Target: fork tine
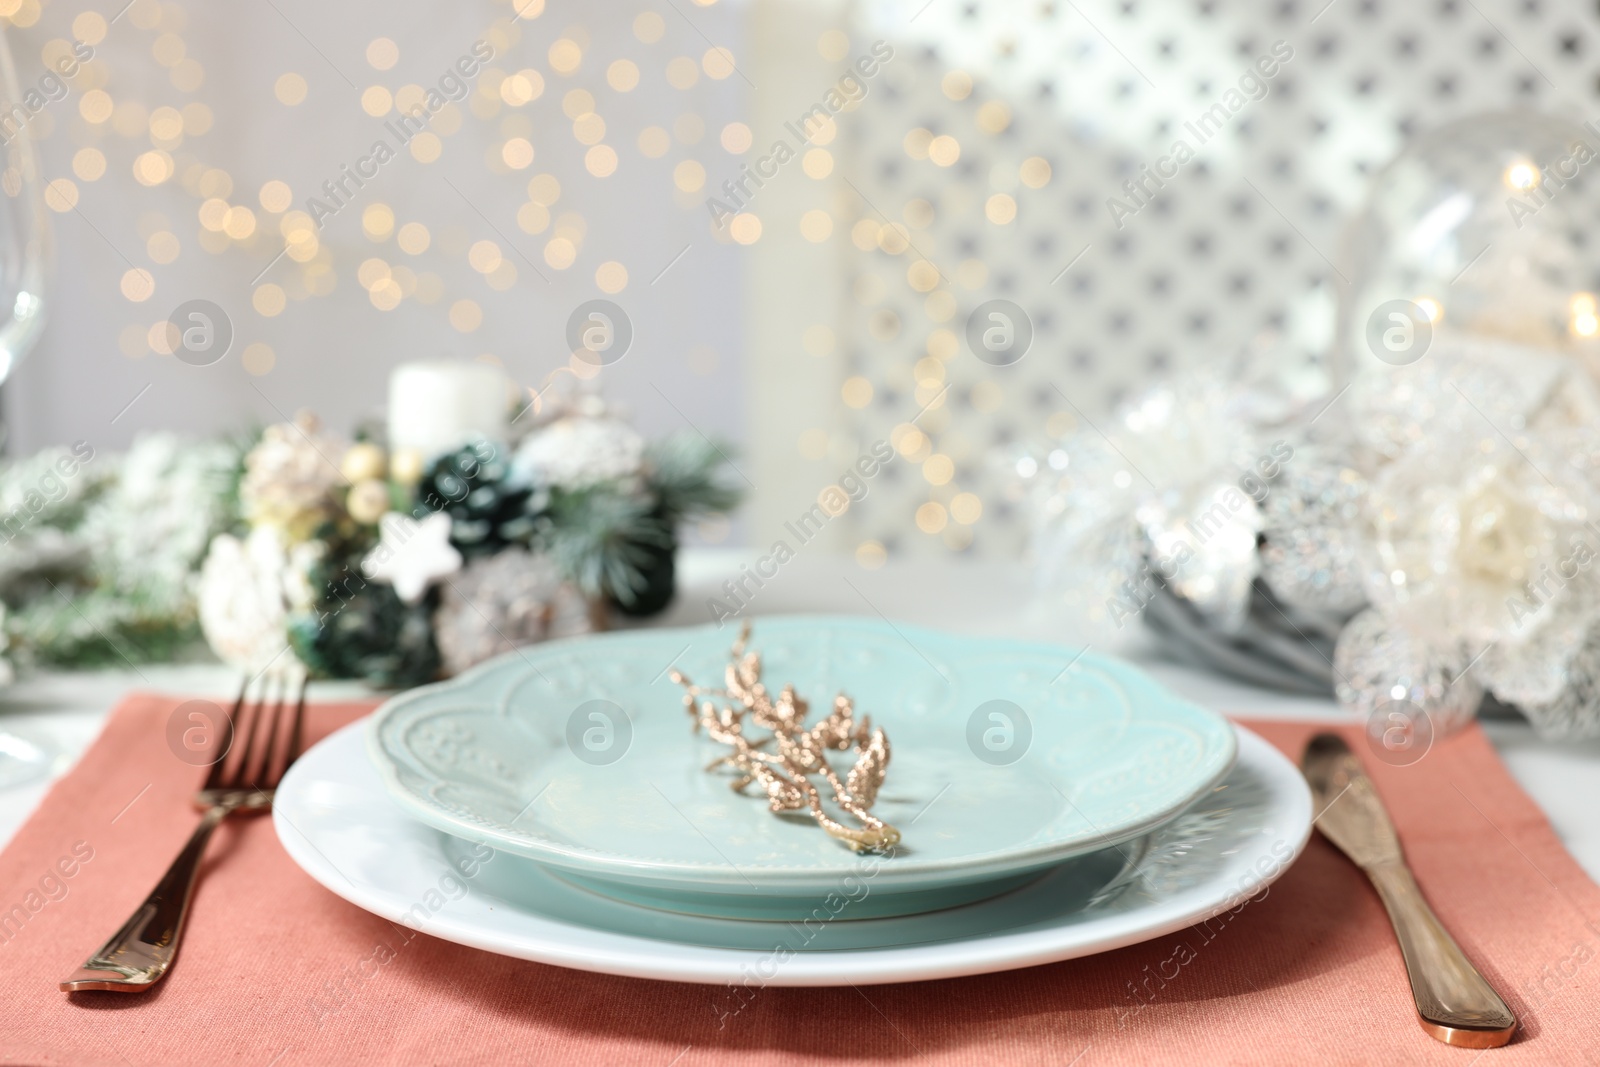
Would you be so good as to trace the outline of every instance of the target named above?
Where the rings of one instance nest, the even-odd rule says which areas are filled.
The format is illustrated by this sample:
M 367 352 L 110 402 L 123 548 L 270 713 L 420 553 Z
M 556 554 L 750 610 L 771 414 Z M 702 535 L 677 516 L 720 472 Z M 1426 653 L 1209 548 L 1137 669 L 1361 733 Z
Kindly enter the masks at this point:
M 236 728 L 236 737 L 242 733 L 245 742 L 239 758 L 223 784 L 223 788 L 236 789 L 248 787 L 249 768 L 252 762 L 260 723 L 265 714 L 269 681 L 263 680 L 253 707 L 247 707 L 241 714 L 239 724 Z
M 283 769 L 285 773 L 289 767 L 300 756 L 303 739 L 303 727 L 307 695 L 308 677 L 302 672 L 299 684 L 299 691 L 295 707 L 290 737 Z
M 208 790 L 219 788 L 222 784 L 227 759 L 238 739 L 238 726 L 250 683 L 250 676 L 245 673 L 239 693 L 228 718 L 229 733 L 226 747 L 210 766 L 202 788 Z
M 264 729 L 265 744 L 260 765 L 246 780 L 245 784 L 257 790 L 265 789 L 272 780 L 273 763 L 280 727 L 284 719 L 284 710 L 287 704 L 289 683 L 286 677 L 277 674 L 277 698 L 270 715 L 266 717 Z

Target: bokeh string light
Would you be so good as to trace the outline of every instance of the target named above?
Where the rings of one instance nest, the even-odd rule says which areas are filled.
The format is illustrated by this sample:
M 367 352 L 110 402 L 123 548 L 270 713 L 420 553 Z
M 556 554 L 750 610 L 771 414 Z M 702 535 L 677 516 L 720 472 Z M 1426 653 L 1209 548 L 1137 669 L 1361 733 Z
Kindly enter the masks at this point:
M 252 282 L 240 309 L 240 342 L 277 353 L 244 363 L 249 374 L 280 373 L 292 358 L 286 335 L 303 301 L 338 299 L 396 324 L 415 314 L 448 328 L 468 354 L 488 356 L 504 335 L 494 327 L 545 283 L 611 296 L 640 294 L 667 260 L 644 262 L 593 224 L 606 205 L 646 187 L 680 212 L 673 224 L 746 257 L 783 257 L 793 242 L 839 253 L 844 300 L 799 327 L 795 351 L 830 374 L 834 409 L 795 429 L 794 455 L 814 462 L 822 442 L 833 459 L 890 426 L 911 425 L 927 440 L 904 479 L 888 480 L 839 527 L 891 554 L 921 546 L 965 551 L 976 526 L 1006 515 L 997 484 L 981 467 L 999 421 L 1028 434 L 1062 432 L 1075 418 L 1065 401 L 1042 393 L 1036 372 L 1007 374 L 967 359 L 961 329 L 971 307 L 1039 267 L 1023 254 L 1042 241 L 1040 219 L 1063 241 L 1070 176 L 1054 102 L 1021 91 L 1009 66 L 1029 45 L 979 12 L 966 35 L 944 28 L 940 48 L 922 47 L 934 24 L 967 17 L 933 9 L 893 41 L 900 55 L 868 95 L 817 126 L 785 180 L 798 205 L 745 204 L 720 229 L 707 224 L 704 203 L 736 164 L 760 157 L 769 138 L 749 107 L 724 106 L 755 60 L 737 35 L 695 33 L 711 4 L 653 5 L 610 19 L 527 0 L 477 6 L 457 20 L 463 40 L 479 33 L 495 50 L 460 100 L 447 102 L 400 155 L 406 177 L 366 191 L 348 218 L 320 231 L 304 205 L 326 173 L 242 165 L 235 144 L 251 119 L 236 102 L 206 92 L 206 65 L 225 61 L 205 38 L 214 25 L 194 3 L 138 0 L 120 17 L 20 0 L 0 0 L 0 11 L 47 60 L 80 40 L 101 50 L 72 78 L 69 99 L 39 116 L 33 134 L 71 144 L 51 149 L 46 204 L 63 219 L 80 211 L 92 218 L 111 185 L 137 193 L 138 241 L 122 241 L 114 296 L 129 318 L 114 334 L 119 351 L 142 358 L 172 296 L 174 274 L 214 256 L 233 257 Z M 374 21 L 365 40 L 326 39 L 286 4 L 285 47 L 248 104 L 278 123 L 316 123 L 329 114 L 358 117 L 369 128 L 397 118 L 426 98 L 431 71 L 401 26 Z M 866 5 L 809 42 L 816 60 L 836 67 L 851 62 L 878 33 Z M 680 346 L 682 365 L 695 376 L 728 370 L 727 355 L 691 336 Z M 1042 39 L 1070 43 L 1079 30 L 1050 5 L 1031 15 Z M 1596 317 L 1574 306 L 1570 330 L 1582 337 Z M 1080 248 L 1053 248 L 1048 281 Z M 1151 298 L 1149 319 L 1177 318 L 1178 310 Z M 928 503 L 942 508 L 943 524 L 915 520 Z M 1094 78 L 1122 61 L 1095 54 Z M 1043 293 L 1065 300 L 1074 277 Z M 999 551 L 1013 550 L 1020 539 L 1014 523 Z M 1083 357 L 1058 350 L 1047 357 L 1061 364 Z

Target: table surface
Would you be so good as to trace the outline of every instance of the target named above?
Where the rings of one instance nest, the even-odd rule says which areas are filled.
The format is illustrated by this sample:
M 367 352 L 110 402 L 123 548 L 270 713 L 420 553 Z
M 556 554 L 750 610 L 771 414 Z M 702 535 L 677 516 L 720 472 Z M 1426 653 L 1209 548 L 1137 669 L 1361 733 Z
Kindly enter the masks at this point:
M 970 561 L 892 562 L 868 572 L 846 558 L 800 553 L 749 598 L 748 616 L 795 613 L 875 616 L 979 636 L 1003 636 L 1076 645 L 1088 639 L 1032 589 L 1030 571 L 1020 563 Z M 0 729 L 44 742 L 57 752 L 54 775 L 64 774 L 95 737 L 110 710 L 130 688 L 230 701 L 237 693 L 238 673 L 220 664 L 146 665 L 127 670 L 40 674 L 0 691 Z M 1544 741 L 1522 719 L 1495 719 L 1483 725 L 1512 775 L 1548 816 L 1562 841 L 1592 879 L 1600 880 L 1600 777 L 1600 742 Z M 1198 703 L 1235 715 L 1349 722 L 1332 698 L 1293 696 L 1256 688 L 1163 660 L 1154 639 L 1139 627 L 1131 627 L 1114 647 L 1096 634 L 1095 650 L 1121 656 L 1139 664 L 1173 690 Z M 707 602 L 756 555 L 745 550 L 685 550 L 680 559 L 680 594 L 672 606 L 649 625 L 700 625 L 714 620 Z M 0 847 L 22 826 L 47 791 L 48 781 L 0 791 Z M 357 683 L 315 682 L 313 700 L 355 699 L 379 694 Z

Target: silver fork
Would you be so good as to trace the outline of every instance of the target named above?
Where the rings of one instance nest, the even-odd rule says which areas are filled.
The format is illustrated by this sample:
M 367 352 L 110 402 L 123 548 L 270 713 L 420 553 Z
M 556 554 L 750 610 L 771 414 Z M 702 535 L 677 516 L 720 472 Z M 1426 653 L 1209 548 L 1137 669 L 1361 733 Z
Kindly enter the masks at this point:
M 246 678 L 232 712 L 233 735 L 228 750 L 212 764 L 205 783 L 193 801 L 204 812 L 201 822 L 159 883 L 123 926 L 72 975 L 58 983 L 63 992 L 96 990 L 137 993 L 148 990 L 167 974 L 175 959 L 202 858 L 212 832 L 228 815 L 269 811 L 279 781 L 289 765 L 299 756 L 302 743 L 306 685 L 302 675 L 292 716 L 285 714 L 293 681 L 285 675 L 277 680 L 277 701 L 267 713 L 268 695 L 273 679 L 263 681 L 253 709 L 245 709 L 251 678 Z M 242 737 L 244 746 L 236 758 L 232 755 Z

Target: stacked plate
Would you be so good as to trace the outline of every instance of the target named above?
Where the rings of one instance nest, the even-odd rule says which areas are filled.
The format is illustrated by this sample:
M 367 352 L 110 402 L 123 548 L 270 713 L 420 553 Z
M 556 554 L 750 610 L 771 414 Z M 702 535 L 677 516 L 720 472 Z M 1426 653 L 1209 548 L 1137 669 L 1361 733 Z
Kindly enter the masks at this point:
M 314 747 L 294 766 L 277 793 L 273 819 L 289 855 L 324 886 L 367 910 L 449 940 L 506 955 L 602 972 L 674 980 L 802 985 L 904 981 L 978 973 L 1071 958 L 1148 939 L 1198 922 L 1255 896 L 1297 857 L 1311 829 L 1310 797 L 1295 767 L 1259 738 L 1180 700 L 1128 665 L 1059 647 L 963 638 L 863 619 L 762 618 L 751 636 L 772 690 L 789 682 L 819 710 L 842 690 L 890 736 L 894 756 L 873 811 L 903 834 L 891 854 L 853 853 L 801 814 L 772 815 L 763 799 L 732 792 L 728 773 L 704 769 L 725 750 L 692 728 L 672 667 L 703 683 L 721 683 L 735 631 L 731 627 L 627 632 L 535 646 L 493 661 L 451 682 L 410 691 Z

